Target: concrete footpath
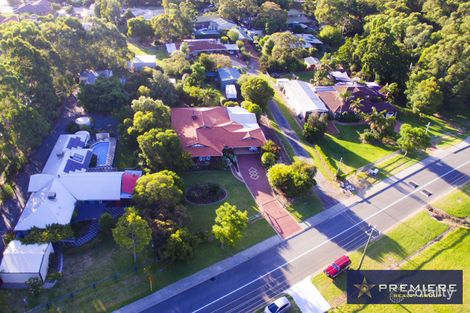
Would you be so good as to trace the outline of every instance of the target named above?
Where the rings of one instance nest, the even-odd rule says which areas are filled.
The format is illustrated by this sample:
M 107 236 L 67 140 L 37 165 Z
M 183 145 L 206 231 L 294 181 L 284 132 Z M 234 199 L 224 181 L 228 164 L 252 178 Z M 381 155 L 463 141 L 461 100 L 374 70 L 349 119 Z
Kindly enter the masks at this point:
M 140 312 L 166 300 L 182 292 L 200 284 L 230 269 L 235 267 L 265 251 L 278 245 L 284 241 L 278 236 L 274 236 L 247 249 L 233 256 L 206 268 L 188 277 L 178 281 L 148 296 L 115 311 L 121 313 L 129 313 Z M 375 185 L 366 192 L 363 198 L 356 196 L 352 197 L 333 207 L 318 214 L 303 222 L 303 226 L 307 228 L 317 225 L 336 216 L 346 211 L 362 201 L 366 198 L 394 184 L 398 181 L 405 178 L 411 174 L 436 161 L 459 150 L 467 147 L 470 142 L 470 136 L 466 140 L 445 150 L 435 150 L 431 156 L 393 176 Z
M 313 284 L 309 275 L 308 277 L 286 290 L 285 293 L 289 294 L 294 300 L 296 304 L 303 313 L 321 313 L 326 312 L 331 309 L 330 305 Z

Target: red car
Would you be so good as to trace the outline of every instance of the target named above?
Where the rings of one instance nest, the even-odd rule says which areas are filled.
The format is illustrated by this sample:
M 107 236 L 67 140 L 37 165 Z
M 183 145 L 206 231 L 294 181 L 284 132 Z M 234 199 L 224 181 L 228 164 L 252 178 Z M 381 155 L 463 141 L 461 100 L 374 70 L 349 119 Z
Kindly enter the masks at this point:
M 331 278 L 335 278 L 344 271 L 349 268 L 351 264 L 351 259 L 347 256 L 343 256 L 341 257 L 335 261 L 324 270 L 324 273 Z

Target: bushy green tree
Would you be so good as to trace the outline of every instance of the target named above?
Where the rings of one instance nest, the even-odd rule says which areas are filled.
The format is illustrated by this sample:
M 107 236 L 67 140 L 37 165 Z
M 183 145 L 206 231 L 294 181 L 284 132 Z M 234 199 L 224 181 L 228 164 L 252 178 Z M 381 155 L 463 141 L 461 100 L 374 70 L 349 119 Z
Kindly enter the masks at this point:
M 308 116 L 306 123 L 304 125 L 303 134 L 306 140 L 311 143 L 315 143 L 322 139 L 326 133 L 327 127 L 327 115 L 325 114 L 320 115 L 320 114 L 313 113 Z
M 398 146 L 405 151 L 405 156 L 409 152 L 424 149 L 431 145 L 431 139 L 429 134 L 427 134 L 424 128 L 417 127 L 413 127 L 409 124 L 401 124 L 400 132 L 400 136 L 397 142 Z
M 216 210 L 216 216 L 215 223 L 212 228 L 212 231 L 216 239 L 220 241 L 222 248 L 226 245 L 232 246 L 241 239 L 243 231 L 248 225 L 248 212 L 238 210 L 236 206 L 226 202 Z
M 209 54 L 203 53 L 199 55 L 198 61 L 204 66 L 206 71 L 213 72 L 218 71 L 216 70 L 222 68 L 227 67 L 232 67 L 232 63 L 230 57 L 226 55 L 220 54 Z
M 260 7 L 258 14 L 255 19 L 254 23 L 255 27 L 259 28 L 264 30 L 266 34 L 270 34 L 282 31 L 286 29 L 287 23 L 287 11 L 281 8 L 277 3 L 266 1 Z
M 90 112 L 110 112 L 121 109 L 128 101 L 128 96 L 127 96 L 118 80 L 113 78 L 109 79 L 102 78 L 98 78 L 95 84 L 81 85 L 78 97 L 79 102 Z
M 236 42 L 239 38 L 239 32 L 235 29 L 234 28 L 230 29 L 227 33 L 227 37 L 232 41 L 230 42 Z
M 261 116 L 261 115 L 263 112 L 262 108 L 257 104 L 249 101 L 243 101 L 241 104 L 241 106 L 251 113 L 254 113 L 258 120 Z
M 156 171 L 164 169 L 177 170 L 183 170 L 187 168 L 191 165 L 191 156 L 182 149 L 179 138 L 174 130 L 164 130 L 152 129 L 136 138 L 141 152 L 140 156 L 146 167 L 151 171 Z
M 414 113 L 426 113 L 431 114 L 436 112 L 441 106 L 443 102 L 443 94 L 437 81 L 435 77 L 431 77 L 431 78 L 420 81 L 413 90 L 413 91 L 408 94 L 409 104 Z
M 138 213 L 134 208 L 129 207 L 124 215 L 120 217 L 115 228 L 112 231 L 113 237 L 117 244 L 122 247 L 133 251 L 134 263 L 137 261 L 137 254 L 141 252 L 150 243 L 151 237 L 151 230 L 148 224 Z
M 128 30 L 127 33 L 129 37 L 135 37 L 142 41 L 152 36 L 153 36 L 153 31 L 149 21 L 146 20 L 142 17 L 135 17 L 137 18 L 132 18 L 127 20 L 127 26 Z
M 164 252 L 164 257 L 166 261 L 171 262 L 187 262 L 194 257 L 194 250 L 197 243 L 195 237 L 187 229 L 183 228 L 177 230 L 170 235 L 165 247 Z
M 268 169 L 273 166 L 277 162 L 277 158 L 275 154 L 271 152 L 264 152 L 261 157 L 261 161 L 264 167 Z
M 100 231 L 101 231 L 106 234 L 112 233 L 111 232 L 112 228 L 114 228 L 116 224 L 116 223 L 113 217 L 110 213 L 105 212 L 100 216 L 99 223 Z
M 325 25 L 321 30 L 319 34 L 319 38 L 324 42 L 331 46 L 331 47 L 336 48 L 340 46 L 342 38 L 342 32 L 340 28 L 329 25 Z
M 241 93 L 243 97 L 247 100 L 257 104 L 262 108 L 266 108 L 269 100 L 274 96 L 274 92 L 273 88 L 269 85 L 268 81 L 260 77 L 254 76 L 242 75 L 239 80 L 239 83 L 241 87 Z
M 153 210 L 174 208 L 183 201 L 183 192 L 181 188 L 181 183 L 180 179 L 175 173 L 168 171 L 161 171 L 156 173 L 143 175 L 137 182 L 134 193 L 134 200 L 138 208 L 143 210 L 148 209 Z
M 141 98 L 132 101 L 132 108 L 135 113 L 133 117 L 132 126 L 128 128 L 128 133 L 134 136 L 138 136 L 143 134 L 152 129 L 161 129 L 161 130 L 170 128 L 170 117 L 171 113 L 169 107 L 163 104 L 162 100 L 154 100 L 148 97 L 139 97 Z
M 171 54 L 169 58 L 162 60 L 160 65 L 163 70 L 165 74 L 171 77 L 181 77 L 185 73 L 190 73 L 190 62 L 188 61 L 185 53 L 181 51 L 176 51 Z
M 315 166 L 297 158 L 296 157 L 291 165 L 281 164 L 276 164 L 268 170 L 268 179 L 273 188 L 289 197 L 297 196 L 310 190 L 316 183 L 314 177 L 316 173 L 316 169 Z
M 266 36 L 258 42 L 262 49 L 262 53 L 260 59 L 260 67 L 262 71 L 295 71 L 304 69 L 305 67 L 303 60 L 309 53 L 303 46 L 302 41 L 293 34 L 289 32 L 278 32 L 280 33 L 275 33 L 269 36 Z

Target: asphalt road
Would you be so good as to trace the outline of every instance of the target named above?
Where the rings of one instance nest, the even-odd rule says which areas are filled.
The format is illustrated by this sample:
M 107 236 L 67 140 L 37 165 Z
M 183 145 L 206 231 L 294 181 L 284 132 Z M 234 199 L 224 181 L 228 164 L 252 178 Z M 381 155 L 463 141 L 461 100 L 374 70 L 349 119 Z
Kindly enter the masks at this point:
M 384 232 L 419 210 L 429 201 L 470 180 L 470 146 L 460 150 L 415 172 L 401 180 L 354 205 L 344 213 L 317 225 L 238 266 L 193 288 L 179 294 L 142 312 L 250 312 L 264 305 L 268 299 L 272 298 L 306 277 L 323 269 L 325 265 L 342 255 L 363 246 L 367 238 L 365 232 L 370 229 L 369 224 L 375 226 L 379 231 Z M 428 198 L 421 190 L 427 190 L 433 194 Z M 409 180 L 419 185 L 416 189 L 409 185 Z

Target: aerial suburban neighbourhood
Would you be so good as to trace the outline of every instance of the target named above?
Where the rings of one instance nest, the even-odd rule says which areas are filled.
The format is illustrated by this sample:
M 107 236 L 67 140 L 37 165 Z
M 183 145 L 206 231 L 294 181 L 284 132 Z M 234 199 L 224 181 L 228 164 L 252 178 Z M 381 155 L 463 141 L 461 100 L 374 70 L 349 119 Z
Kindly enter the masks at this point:
M 217 312 L 310 313 L 331 312 L 470 312 L 470 3 L 462 0 L 381 1 L 377 0 L 72 0 L 0 0 L 0 312 L 109 312 L 126 313 L 149 312 L 188 313 Z

